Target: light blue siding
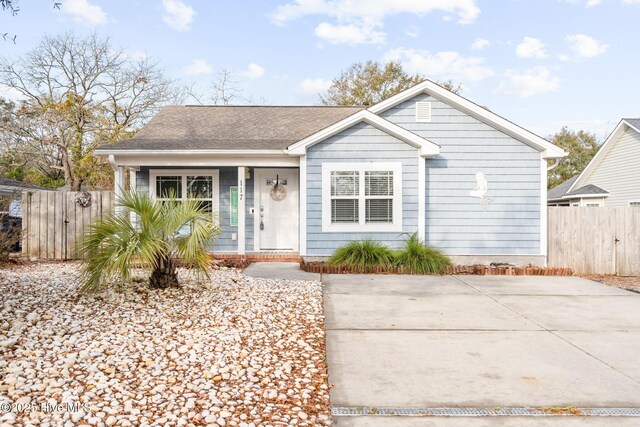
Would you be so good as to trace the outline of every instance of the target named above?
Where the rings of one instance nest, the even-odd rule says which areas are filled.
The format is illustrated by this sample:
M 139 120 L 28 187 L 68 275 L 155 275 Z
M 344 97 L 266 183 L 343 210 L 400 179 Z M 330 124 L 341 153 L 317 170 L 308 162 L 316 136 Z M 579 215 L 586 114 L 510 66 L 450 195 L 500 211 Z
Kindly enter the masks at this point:
M 407 236 L 399 232 L 371 233 L 348 233 L 322 232 L 322 164 L 326 162 L 334 163 L 345 162 L 389 162 L 393 161 L 402 163 L 403 225 L 403 233 L 413 233 L 417 231 L 418 219 L 418 198 L 417 194 L 418 156 L 417 149 L 365 123 L 360 123 L 312 147 L 307 150 L 307 255 L 329 255 L 338 247 L 352 240 L 359 240 L 365 238 L 372 238 L 393 247 L 398 247 Z
M 380 114 L 384 118 L 409 130 L 441 146 L 441 154 L 435 158 L 426 160 L 426 226 L 425 235 L 427 242 L 453 255 L 540 255 L 540 199 L 541 173 L 540 152 L 460 111 L 423 93 Z M 476 185 L 475 172 L 482 172 L 487 176 L 489 190 L 487 194 L 493 199 L 484 209 L 478 198 L 471 197 L 469 193 Z M 430 101 L 432 105 L 432 121 L 428 123 L 417 123 L 415 119 L 415 105 L 416 101 Z

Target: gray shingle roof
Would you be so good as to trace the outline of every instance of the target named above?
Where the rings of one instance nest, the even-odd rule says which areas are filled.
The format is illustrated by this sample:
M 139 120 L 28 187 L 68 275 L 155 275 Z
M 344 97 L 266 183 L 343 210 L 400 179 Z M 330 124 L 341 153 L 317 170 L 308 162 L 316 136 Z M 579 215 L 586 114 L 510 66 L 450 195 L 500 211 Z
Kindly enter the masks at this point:
M 32 184 L 27 183 L 17 180 L 5 177 L 0 177 L 0 186 L 5 187 L 12 187 L 16 189 L 29 189 L 46 190 L 45 188 Z
M 609 194 L 607 191 L 597 186 L 592 184 L 587 185 L 579 188 L 569 193 L 566 193 L 565 196 L 580 196 L 598 194 Z
M 578 178 L 579 174 L 572 177 L 553 188 L 547 192 L 547 200 L 553 200 L 562 198 L 566 193 L 574 182 Z
M 638 129 L 640 129 L 640 118 L 625 118 L 624 120 L 626 121 Z
M 273 149 L 285 149 L 290 145 L 335 123 L 367 107 L 287 106 L 278 107 L 272 106 L 168 106 L 161 109 L 155 117 L 131 139 L 101 147 L 105 149 L 151 149 L 155 150 L 170 149 L 243 149 L 250 150 Z

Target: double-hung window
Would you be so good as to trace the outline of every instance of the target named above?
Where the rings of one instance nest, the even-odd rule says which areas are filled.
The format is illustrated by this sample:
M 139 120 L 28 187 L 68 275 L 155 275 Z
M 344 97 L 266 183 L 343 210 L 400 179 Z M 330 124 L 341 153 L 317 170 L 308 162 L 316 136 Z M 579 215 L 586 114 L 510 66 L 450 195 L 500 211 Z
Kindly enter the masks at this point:
M 150 170 L 150 195 L 158 200 L 165 201 L 170 199 L 183 200 L 199 200 L 203 208 L 208 212 L 217 213 L 218 207 L 218 183 L 219 171 L 201 170 Z
M 400 231 L 402 227 L 402 163 L 382 163 L 323 163 L 323 203 L 323 231 L 349 232 L 366 231 Z

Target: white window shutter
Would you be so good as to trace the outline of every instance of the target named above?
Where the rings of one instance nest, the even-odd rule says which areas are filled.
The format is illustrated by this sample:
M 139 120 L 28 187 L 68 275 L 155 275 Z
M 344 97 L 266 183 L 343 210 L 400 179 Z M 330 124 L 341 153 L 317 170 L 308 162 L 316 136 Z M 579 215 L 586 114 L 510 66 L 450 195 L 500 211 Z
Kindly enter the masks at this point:
M 416 122 L 431 122 L 431 102 L 421 101 L 423 102 L 416 102 Z

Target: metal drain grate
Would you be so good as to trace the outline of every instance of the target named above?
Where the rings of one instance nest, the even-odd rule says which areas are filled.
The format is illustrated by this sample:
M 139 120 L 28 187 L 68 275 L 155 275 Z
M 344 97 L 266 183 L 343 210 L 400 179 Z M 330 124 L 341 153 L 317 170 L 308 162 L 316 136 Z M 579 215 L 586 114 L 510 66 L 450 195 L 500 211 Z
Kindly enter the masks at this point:
M 527 407 L 497 407 L 489 408 L 467 407 L 414 408 L 386 407 L 333 407 L 331 411 L 333 416 L 362 416 L 366 415 L 379 416 L 409 416 L 471 417 L 530 416 L 544 417 L 553 416 L 589 416 L 612 417 L 640 417 L 640 408 L 592 408 L 558 407 L 539 408 Z

